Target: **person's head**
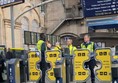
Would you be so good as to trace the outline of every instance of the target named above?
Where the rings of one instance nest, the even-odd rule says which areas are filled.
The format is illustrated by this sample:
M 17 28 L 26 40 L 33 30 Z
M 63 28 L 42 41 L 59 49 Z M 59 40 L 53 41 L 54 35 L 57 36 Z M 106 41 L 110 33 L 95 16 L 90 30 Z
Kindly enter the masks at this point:
M 45 34 L 43 33 L 40 34 L 40 39 L 44 41 L 45 41 Z
M 59 46 L 61 44 L 58 42 L 56 42 L 55 46 Z
M 67 45 L 71 45 L 73 42 L 71 38 L 67 39 Z
M 90 37 L 87 33 L 84 37 L 84 42 L 89 42 L 90 41 Z
M 8 48 L 8 51 L 10 51 L 10 48 Z

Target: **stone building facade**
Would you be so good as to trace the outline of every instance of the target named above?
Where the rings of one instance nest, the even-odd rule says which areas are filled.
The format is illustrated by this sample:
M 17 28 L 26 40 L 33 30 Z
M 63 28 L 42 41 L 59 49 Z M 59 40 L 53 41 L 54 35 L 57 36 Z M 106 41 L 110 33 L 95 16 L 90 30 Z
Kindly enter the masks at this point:
M 39 7 L 32 10 L 33 11 L 28 12 L 20 17 L 20 18 L 17 19 L 15 23 L 15 31 L 14 29 L 15 35 L 15 47 L 18 48 L 24 48 L 28 49 L 27 45 L 24 44 L 24 31 L 29 31 L 36 32 L 40 33 L 43 32 L 44 28 L 43 30 L 44 26 L 44 15 L 40 10 L 41 8 Z M 8 8 L 0 8 L 0 45 L 5 45 L 7 48 L 12 47 L 11 34 L 11 27 L 10 12 L 10 7 L 6 7 Z M 25 0 L 25 2 L 21 4 L 15 5 L 14 8 L 14 19 L 15 19 L 23 12 L 35 5 L 41 2 L 41 0 Z M 30 47 L 35 47 L 31 45 Z
M 97 20 L 101 20 L 101 19 L 105 20 L 110 18 L 112 22 L 113 21 L 117 20 L 117 15 L 112 15 L 98 16 L 86 18 L 83 15 L 83 11 L 81 2 L 80 1 L 82 0 L 58 0 L 46 5 L 45 26 L 47 29 L 47 34 L 58 35 L 61 37 L 61 44 L 64 45 L 66 44 L 66 42 L 65 40 L 70 37 L 74 40 L 74 42 L 73 44 L 77 46 L 80 45 L 81 42 L 83 42 L 83 37 L 82 39 L 81 34 L 86 33 L 90 33 L 93 41 L 94 39 L 96 43 L 100 43 L 104 45 L 102 46 L 109 47 L 117 45 L 118 37 L 116 37 L 118 32 L 118 26 L 114 25 L 110 25 L 98 26 L 97 29 L 94 29 L 88 26 L 87 22 L 89 21 L 93 21 L 93 22 Z M 109 36 L 106 35 L 111 34 L 114 36 L 109 35 Z M 103 34 L 98 37 L 99 34 Z M 93 35 L 97 34 L 96 37 Z M 110 42 L 114 42 L 115 43 L 110 43 Z M 110 40 L 113 39 L 113 41 Z M 115 40 L 114 38 L 115 35 Z M 93 33 L 95 34 L 92 34 Z
M 84 20 L 86 20 L 83 17 L 81 5 L 80 0 L 58 0 L 56 1 L 55 1 L 46 5 L 46 9 L 45 22 L 45 26 L 47 29 L 47 34 L 58 35 L 61 37 L 61 43 L 63 44 L 67 43 L 65 41 L 68 37 L 72 37 L 74 39 L 80 35 L 80 34 L 88 32 L 88 29 L 87 28 Z

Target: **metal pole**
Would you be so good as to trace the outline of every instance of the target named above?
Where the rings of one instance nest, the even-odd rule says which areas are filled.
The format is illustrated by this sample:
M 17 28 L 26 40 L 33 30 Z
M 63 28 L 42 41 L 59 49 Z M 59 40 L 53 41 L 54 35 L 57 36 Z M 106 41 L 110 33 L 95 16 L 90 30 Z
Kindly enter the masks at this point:
M 15 42 L 14 31 L 14 10 L 12 5 L 10 8 L 11 21 L 11 34 L 12 44 L 12 48 L 16 47 L 15 46 Z
M 70 62 L 68 57 L 66 57 L 66 83 L 70 83 Z M 68 56 L 70 56 L 69 54 Z

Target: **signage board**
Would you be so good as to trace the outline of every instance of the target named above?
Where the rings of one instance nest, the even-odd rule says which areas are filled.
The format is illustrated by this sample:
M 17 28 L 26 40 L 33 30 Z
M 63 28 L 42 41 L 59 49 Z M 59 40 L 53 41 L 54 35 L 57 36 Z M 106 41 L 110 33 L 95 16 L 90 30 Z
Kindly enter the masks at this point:
M 81 0 L 84 14 L 85 17 L 90 17 L 99 16 L 110 15 L 114 14 L 118 14 L 118 0 Z
M 0 6 L 3 7 L 9 7 L 10 6 L 19 4 L 24 2 L 24 0 L 0 0 Z

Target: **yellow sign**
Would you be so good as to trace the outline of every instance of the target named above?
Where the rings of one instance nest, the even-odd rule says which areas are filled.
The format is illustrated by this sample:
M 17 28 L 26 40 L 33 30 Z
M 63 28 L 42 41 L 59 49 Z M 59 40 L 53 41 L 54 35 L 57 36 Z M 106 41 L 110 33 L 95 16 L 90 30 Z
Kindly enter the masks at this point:
M 36 81 L 40 79 L 41 77 L 41 70 L 39 68 L 38 70 L 36 64 L 41 61 L 41 59 L 40 55 L 37 55 L 36 52 L 31 52 L 28 54 L 28 58 L 29 70 L 29 77 L 30 81 Z
M 110 57 L 111 50 L 109 48 L 105 48 L 103 49 L 97 49 L 96 52 L 97 56 L 96 54 L 96 60 L 101 62 L 102 65 L 100 69 L 95 71 L 97 72 L 96 73 L 98 80 L 103 81 L 111 81 L 111 55 Z
M 55 68 L 55 64 L 57 60 L 61 60 L 61 53 L 62 52 L 58 51 L 52 50 L 54 51 L 46 51 L 46 62 L 51 64 L 51 68 L 49 70 L 48 69 L 46 73 L 48 74 L 46 74 L 49 79 L 49 80 L 54 81 L 55 81 L 54 73 L 53 69 Z
M 82 82 L 87 80 L 88 79 L 90 74 L 89 72 L 90 71 L 84 68 L 84 63 L 88 61 L 89 61 L 89 51 L 85 49 L 83 50 L 78 50 L 74 51 L 74 55 L 75 55 L 73 59 L 74 71 L 74 80 L 77 81 L 82 81 Z

